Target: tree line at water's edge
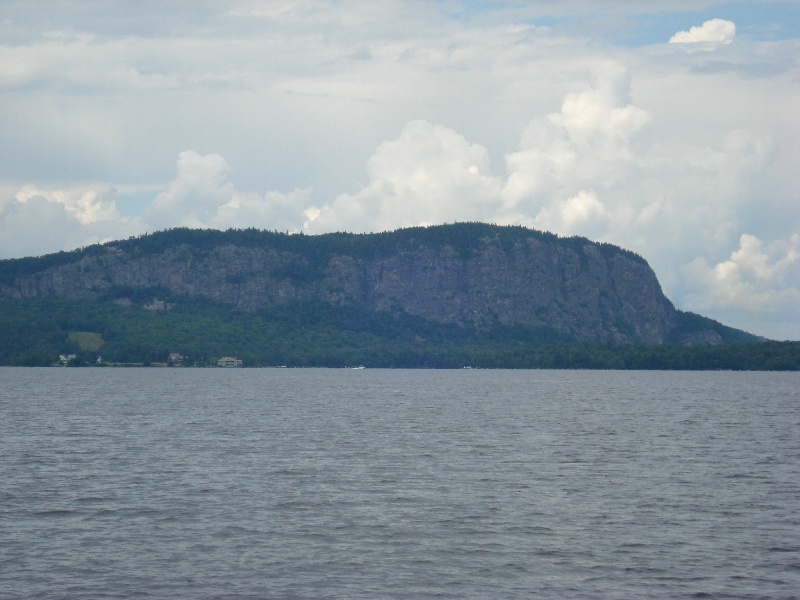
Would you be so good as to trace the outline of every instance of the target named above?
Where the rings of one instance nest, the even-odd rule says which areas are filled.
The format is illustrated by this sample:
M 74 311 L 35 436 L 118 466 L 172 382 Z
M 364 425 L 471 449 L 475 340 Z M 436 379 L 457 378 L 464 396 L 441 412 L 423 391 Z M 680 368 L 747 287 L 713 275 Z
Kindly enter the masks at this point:
M 498 327 L 488 331 L 428 321 L 402 313 L 372 313 L 359 308 L 318 303 L 296 303 L 251 314 L 234 311 L 230 307 L 203 300 L 176 301 L 169 310 L 147 310 L 137 303 L 126 307 L 110 301 L 74 301 L 38 298 L 0 301 L 0 365 L 43 366 L 58 364 L 61 355 L 74 355 L 69 365 L 126 364 L 167 364 L 170 353 L 180 353 L 183 366 L 208 366 L 223 356 L 237 356 L 246 366 L 337 367 L 358 365 L 394 368 L 537 368 L 735 370 L 800 370 L 800 342 L 733 342 L 719 345 L 655 346 L 580 343 L 552 330 L 517 327 Z M 87 345 L 86 339 L 96 340 L 94 345 Z

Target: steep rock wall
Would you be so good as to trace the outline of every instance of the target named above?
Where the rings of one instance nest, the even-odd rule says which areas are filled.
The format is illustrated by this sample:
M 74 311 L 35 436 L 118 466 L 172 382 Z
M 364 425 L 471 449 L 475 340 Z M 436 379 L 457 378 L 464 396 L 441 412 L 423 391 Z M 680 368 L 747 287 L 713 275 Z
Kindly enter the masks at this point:
M 484 235 L 467 249 L 421 240 L 398 242 L 392 251 L 375 253 L 333 252 L 322 256 L 261 247 L 226 244 L 200 249 L 187 245 L 174 245 L 150 254 L 108 243 L 104 249 L 73 262 L 28 273 L 0 286 L 0 297 L 50 297 L 82 299 L 124 295 L 127 289 L 157 289 L 176 296 L 209 298 L 248 311 L 300 301 L 318 301 L 339 304 L 357 304 L 375 311 L 400 311 L 437 322 L 470 325 L 486 329 L 497 325 L 545 327 L 582 340 L 621 343 L 663 343 L 674 326 L 676 310 L 663 294 L 654 273 L 643 259 L 620 249 L 583 240 L 567 242 L 532 232 L 510 240 L 499 235 Z

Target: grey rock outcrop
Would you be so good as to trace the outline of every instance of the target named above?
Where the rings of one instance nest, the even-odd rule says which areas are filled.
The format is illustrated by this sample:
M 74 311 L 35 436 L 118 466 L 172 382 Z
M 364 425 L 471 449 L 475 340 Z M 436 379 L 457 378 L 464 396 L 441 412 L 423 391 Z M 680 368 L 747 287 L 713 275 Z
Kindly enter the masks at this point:
M 218 233 L 213 243 L 199 245 L 180 241 L 150 251 L 132 240 L 104 245 L 54 265 L 36 264 L 0 281 L 0 298 L 46 297 L 72 299 L 125 299 L 126 290 L 154 290 L 154 294 L 218 301 L 247 312 L 301 301 L 359 305 L 373 311 L 402 312 L 429 320 L 488 329 L 498 325 L 546 328 L 575 339 L 596 342 L 661 344 L 673 338 L 679 314 L 664 295 L 652 269 L 641 257 L 616 247 L 579 238 L 564 239 L 526 229 L 464 224 L 351 237 L 358 243 L 336 244 L 345 234 L 326 236 L 294 236 L 293 247 L 277 234 L 269 234 L 264 243 L 240 243 L 236 232 Z M 448 243 L 446 227 L 462 227 L 465 243 Z M 704 330 L 691 333 L 698 339 L 713 343 L 716 333 Z M 369 245 L 380 238 L 380 252 Z M 169 236 L 171 231 L 152 235 Z

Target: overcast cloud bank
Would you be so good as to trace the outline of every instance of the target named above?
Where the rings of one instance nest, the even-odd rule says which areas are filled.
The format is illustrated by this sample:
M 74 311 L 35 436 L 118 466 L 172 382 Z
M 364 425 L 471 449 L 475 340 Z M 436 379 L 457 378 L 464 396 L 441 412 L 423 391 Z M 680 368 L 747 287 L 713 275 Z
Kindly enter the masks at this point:
M 8 5 L 0 49 L 0 81 L 3 160 L 0 169 L 0 258 L 36 255 L 171 227 L 253 227 L 293 232 L 372 231 L 467 220 L 520 225 L 619 244 L 649 259 L 674 304 L 771 338 L 800 340 L 800 203 L 796 162 L 800 149 L 799 36 L 776 23 L 753 25 L 714 14 L 714 2 L 696 12 L 696 20 L 637 44 L 624 41 L 623 29 L 676 18 L 648 3 L 619 3 L 613 24 L 577 2 L 563 2 L 558 15 L 546 2 L 471 10 L 468 4 L 283 2 L 213 2 L 185 11 L 177 5 L 124 8 L 80 2 Z M 793 4 L 770 3 L 790 17 L 799 15 Z

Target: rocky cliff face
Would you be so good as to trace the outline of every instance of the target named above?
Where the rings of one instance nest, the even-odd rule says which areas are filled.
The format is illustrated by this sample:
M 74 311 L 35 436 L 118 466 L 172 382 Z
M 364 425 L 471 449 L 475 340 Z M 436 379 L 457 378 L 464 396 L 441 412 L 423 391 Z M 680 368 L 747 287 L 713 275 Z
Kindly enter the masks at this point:
M 371 249 L 372 236 L 357 236 L 358 244 L 343 245 L 329 244 L 326 236 L 307 237 L 293 249 L 277 243 L 239 244 L 234 231 L 212 244 L 175 243 L 157 251 L 144 251 L 134 241 L 108 244 L 92 252 L 76 253 L 75 260 L 38 269 L 34 266 L 0 282 L 0 298 L 51 297 L 74 299 L 115 298 L 123 302 L 129 290 L 152 289 L 177 297 L 204 297 L 246 311 L 301 301 L 356 304 L 375 311 L 400 311 L 437 322 L 470 325 L 485 329 L 498 325 L 548 328 L 584 341 L 661 344 L 669 339 L 676 326 L 676 310 L 662 292 L 654 273 L 643 259 L 621 249 L 576 238 L 566 240 L 520 228 L 462 225 L 466 242 L 450 243 L 440 235 L 448 230 L 432 228 L 373 235 L 381 250 Z M 693 333 L 708 342 L 718 341 L 712 331 Z

